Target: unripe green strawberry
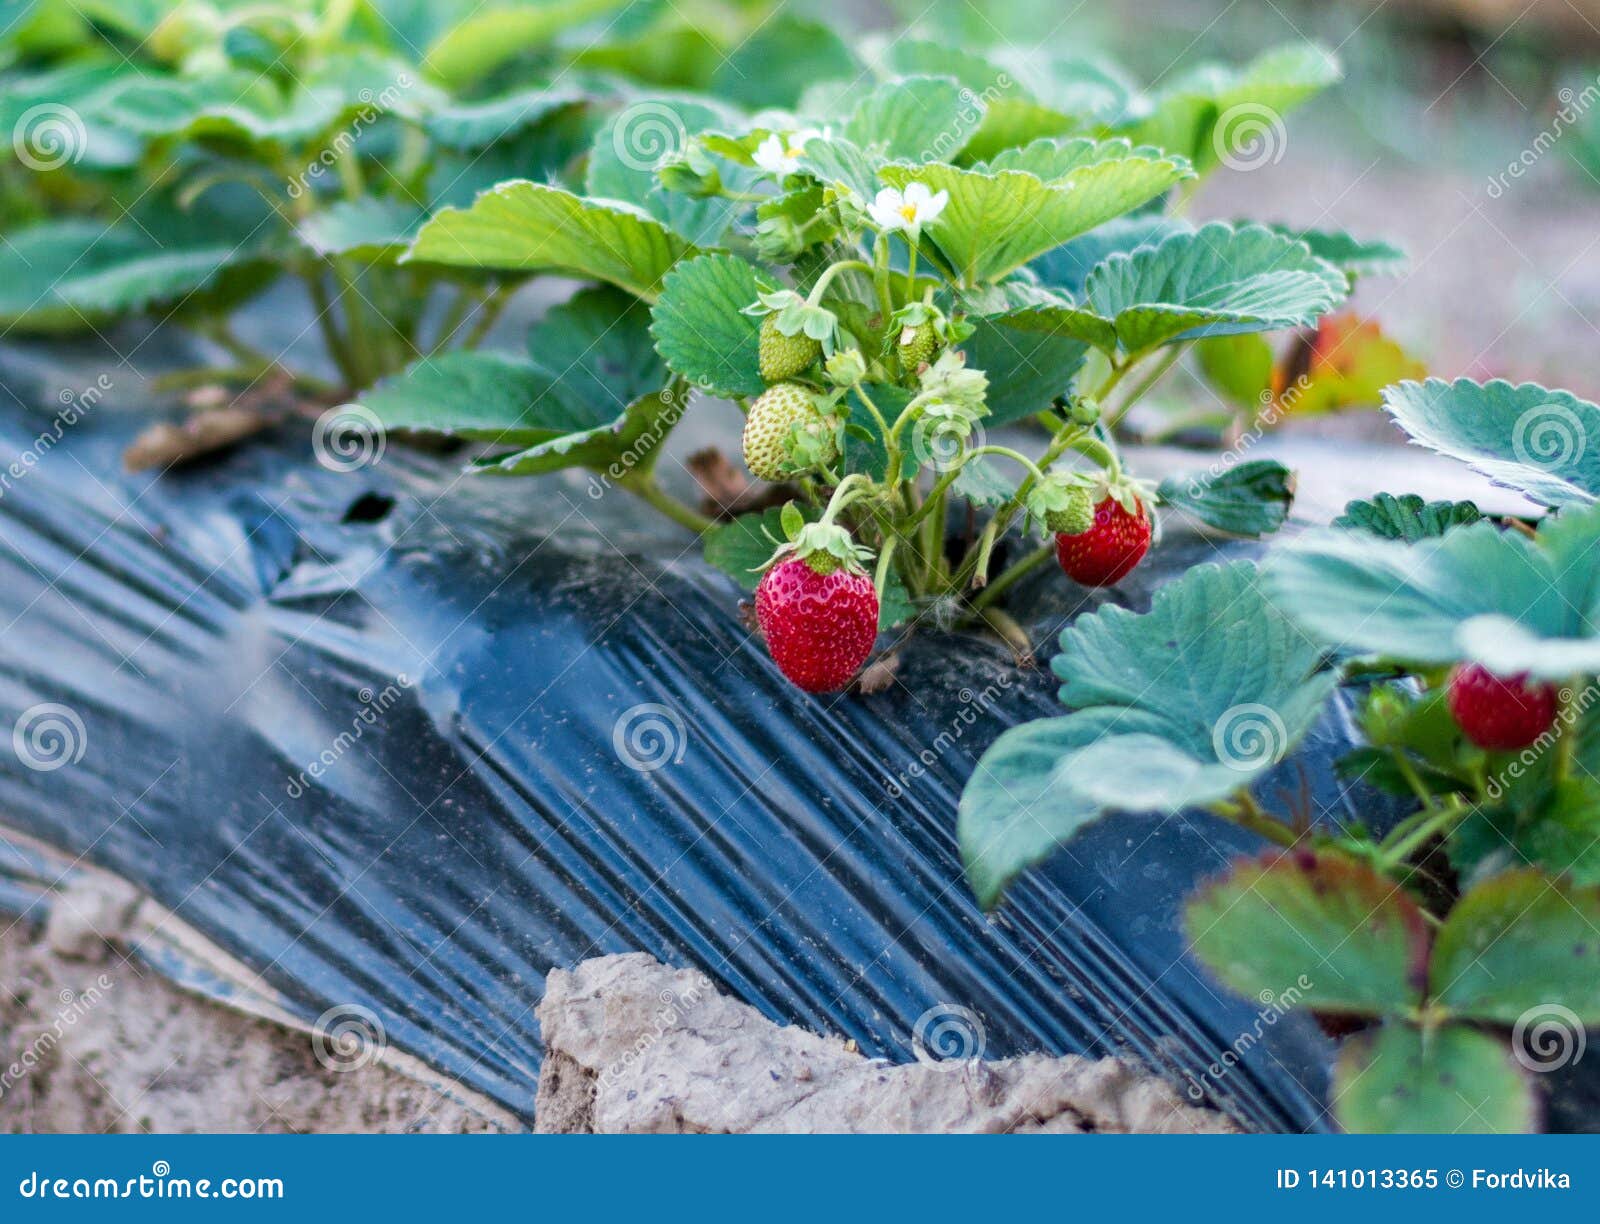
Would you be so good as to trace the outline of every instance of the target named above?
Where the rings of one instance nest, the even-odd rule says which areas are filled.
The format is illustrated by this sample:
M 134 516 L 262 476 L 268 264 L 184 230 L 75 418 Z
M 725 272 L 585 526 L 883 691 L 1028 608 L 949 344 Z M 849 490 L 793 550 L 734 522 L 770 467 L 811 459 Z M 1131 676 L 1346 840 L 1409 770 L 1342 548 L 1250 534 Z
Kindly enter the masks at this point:
M 1095 508 L 1094 501 L 1088 489 L 1080 485 L 1066 490 L 1062 501 L 1047 512 L 1044 517 L 1047 529 L 1054 534 L 1079 535 L 1089 530 L 1095 520 Z
M 780 481 L 790 474 L 786 466 L 792 458 L 792 440 L 796 426 L 821 426 L 822 420 L 809 392 L 802 386 L 789 382 L 780 382 L 770 388 L 755 400 L 746 419 L 742 441 L 745 464 L 751 473 L 764 480 Z M 827 462 L 830 455 L 821 455 L 820 462 Z
M 939 349 L 939 337 L 932 321 L 924 322 L 903 328 L 897 341 L 897 351 L 904 370 L 914 371 L 924 364 L 932 362 Z
M 760 375 L 768 383 L 777 383 L 792 378 L 806 370 L 818 357 L 821 351 L 820 343 L 803 332 L 792 336 L 786 335 L 777 328 L 777 314 L 767 314 L 763 320 L 759 332 L 758 360 Z

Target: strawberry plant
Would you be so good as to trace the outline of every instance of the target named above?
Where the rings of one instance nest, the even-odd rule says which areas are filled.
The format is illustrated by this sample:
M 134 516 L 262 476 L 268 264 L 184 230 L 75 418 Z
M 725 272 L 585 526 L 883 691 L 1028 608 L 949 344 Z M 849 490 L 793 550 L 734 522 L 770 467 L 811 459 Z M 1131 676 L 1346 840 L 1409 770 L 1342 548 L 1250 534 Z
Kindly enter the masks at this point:
M 0 252 L 0 324 L 13 333 L 98 329 L 131 315 L 173 320 L 213 342 L 225 359 L 221 368 L 184 371 L 174 383 L 251 382 L 282 365 L 231 321 L 239 307 L 283 277 L 299 279 L 315 311 L 311 321 L 338 376 L 331 385 L 302 368 L 294 376 L 309 391 L 340 397 L 425 356 L 470 346 L 488 329 L 523 276 L 513 267 L 482 274 L 401 257 L 428 216 L 517 171 L 554 176 L 582 151 L 598 122 L 633 89 L 627 73 L 660 74 L 637 40 L 671 36 L 679 22 L 616 21 L 617 0 L 561 0 L 541 7 L 447 1 L 420 7 L 377 0 L 273 0 L 255 5 L 32 1 L 15 14 L 0 37 L 0 112 L 18 155 L 0 168 L 0 213 L 8 231 Z M 562 33 L 604 18 L 605 38 L 594 29 L 568 47 Z M 733 7 L 718 22 L 732 44 L 743 35 Z
M 1245 102 L 1285 109 L 1333 79 L 1331 60 L 1315 48 L 1275 53 L 1238 72 L 1213 66 L 1150 94 L 1080 60 L 1024 65 L 903 39 L 868 66 L 833 36 L 772 30 L 773 47 L 827 67 L 730 91 L 643 98 L 616 112 L 589 145 L 581 186 L 514 178 L 423 222 L 397 266 L 451 267 L 470 277 L 558 273 L 588 283 L 530 330 L 525 357 L 465 352 L 430 355 L 366 393 L 361 402 L 388 428 L 439 433 L 485 445 L 470 470 L 505 477 L 587 467 L 706 537 L 706 557 L 757 593 L 757 608 L 779 666 L 803 688 L 841 688 L 866 657 L 859 626 L 873 605 L 884 629 L 920 614 L 987 625 L 1025 653 L 1028 639 L 1000 604 L 1015 583 L 1056 556 L 1066 574 L 1087 587 L 1119 583 L 1152 546 L 1159 507 L 1174 506 L 1224 532 L 1260 537 L 1284 521 L 1291 489 L 1287 471 L 1270 460 L 1152 485 L 1125 468 L 1115 425 L 1186 350 L 1207 336 L 1252 335 L 1309 325 L 1344 299 L 1366 250 L 1358 242 L 1320 235 L 1327 258 L 1299 236 L 1254 223 L 1190 225 L 1176 213 L 1195 181 L 1229 154 L 1224 113 Z M 723 504 L 685 505 L 657 479 L 663 440 L 699 393 L 734 401 L 745 414 L 739 449 L 749 475 L 772 486 L 740 494 L 748 513 L 727 522 Z M 650 166 L 620 155 L 621 135 L 642 111 L 669 116 L 684 138 Z M 836 632 L 841 648 L 820 660 L 813 642 Z
M 1108 607 L 1066 628 L 1054 664 L 1066 713 L 1006 731 L 983 757 L 960 802 L 960 840 L 970 880 L 984 906 L 994 906 L 1015 876 L 1108 813 L 1206 810 L 1262 836 L 1274 849 L 1231 864 L 1192 896 L 1184 918 L 1192 950 L 1223 984 L 1250 997 L 1300 990 L 1300 1004 L 1346 1036 L 1335 1066 L 1329 1109 L 1351 1131 L 1504 1131 L 1534 1129 L 1542 1113 L 1536 1075 L 1569 1062 L 1600 1015 L 1592 958 L 1600 948 L 1600 714 L 1600 477 L 1584 442 L 1600 424 L 1600 406 L 1541 386 L 1430 380 L 1390 386 L 1384 397 L 1393 418 L 1417 441 L 1463 460 L 1550 510 L 1538 526 L 1485 518 L 1472 503 L 1426 503 L 1411 494 L 1353 503 L 1336 523 L 1274 547 L 1262 565 L 1201 566 L 1158 591 L 1146 614 Z M 1337 763 L 1343 778 L 1401 796 L 1412 810 L 1388 827 L 1314 825 L 1306 808 L 1275 812 L 1262 792 L 1344 683 L 1357 701 L 1357 744 Z

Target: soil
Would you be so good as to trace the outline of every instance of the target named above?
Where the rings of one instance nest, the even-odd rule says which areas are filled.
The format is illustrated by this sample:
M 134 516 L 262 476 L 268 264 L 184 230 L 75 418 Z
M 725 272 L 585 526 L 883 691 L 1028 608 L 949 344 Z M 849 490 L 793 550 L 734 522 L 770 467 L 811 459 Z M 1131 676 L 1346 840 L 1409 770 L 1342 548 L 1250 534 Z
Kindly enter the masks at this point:
M 498 1122 L 377 1062 L 332 1071 L 318 1060 L 309 1035 L 245 1015 L 186 993 L 86 928 L 103 925 L 104 909 L 80 922 L 33 929 L 19 922 L 0 929 L 0 1133 L 143 1133 L 482 1132 L 503 1129 Z

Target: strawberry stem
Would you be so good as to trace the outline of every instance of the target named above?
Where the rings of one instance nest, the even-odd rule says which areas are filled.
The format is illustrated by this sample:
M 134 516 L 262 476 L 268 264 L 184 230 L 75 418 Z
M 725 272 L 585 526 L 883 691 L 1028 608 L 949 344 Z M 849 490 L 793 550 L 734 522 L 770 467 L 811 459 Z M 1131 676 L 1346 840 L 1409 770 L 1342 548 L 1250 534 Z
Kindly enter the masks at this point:
M 620 486 L 637 496 L 678 524 L 697 534 L 702 534 L 716 525 L 714 521 L 671 497 L 650 476 L 638 476 L 618 482 Z

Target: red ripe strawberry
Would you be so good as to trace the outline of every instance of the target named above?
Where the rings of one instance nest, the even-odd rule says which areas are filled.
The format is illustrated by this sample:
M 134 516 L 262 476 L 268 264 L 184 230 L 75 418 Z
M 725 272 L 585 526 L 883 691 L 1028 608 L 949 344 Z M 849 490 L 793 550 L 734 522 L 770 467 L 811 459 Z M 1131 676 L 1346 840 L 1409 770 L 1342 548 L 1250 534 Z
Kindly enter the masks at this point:
M 1079 584 L 1090 587 L 1104 587 L 1117 583 L 1136 567 L 1148 551 L 1152 532 L 1149 518 L 1143 502 L 1136 497 L 1131 498 L 1136 513 L 1128 510 L 1113 496 L 1107 496 L 1095 506 L 1093 523 L 1083 533 L 1055 535 L 1057 561 L 1064 572 Z
M 765 573 L 756 591 L 756 613 L 770 652 L 783 674 L 798 687 L 810 693 L 826 693 L 844 688 L 867 659 L 876 638 L 880 604 L 871 577 L 842 566 L 835 558 L 821 553 L 779 561 Z
M 1507 677 L 1496 676 L 1478 663 L 1459 667 L 1450 678 L 1447 701 L 1451 715 L 1468 739 L 1481 748 L 1498 751 L 1516 751 L 1530 746 L 1554 725 L 1558 696 L 1555 685 L 1529 682 L 1525 673 Z

